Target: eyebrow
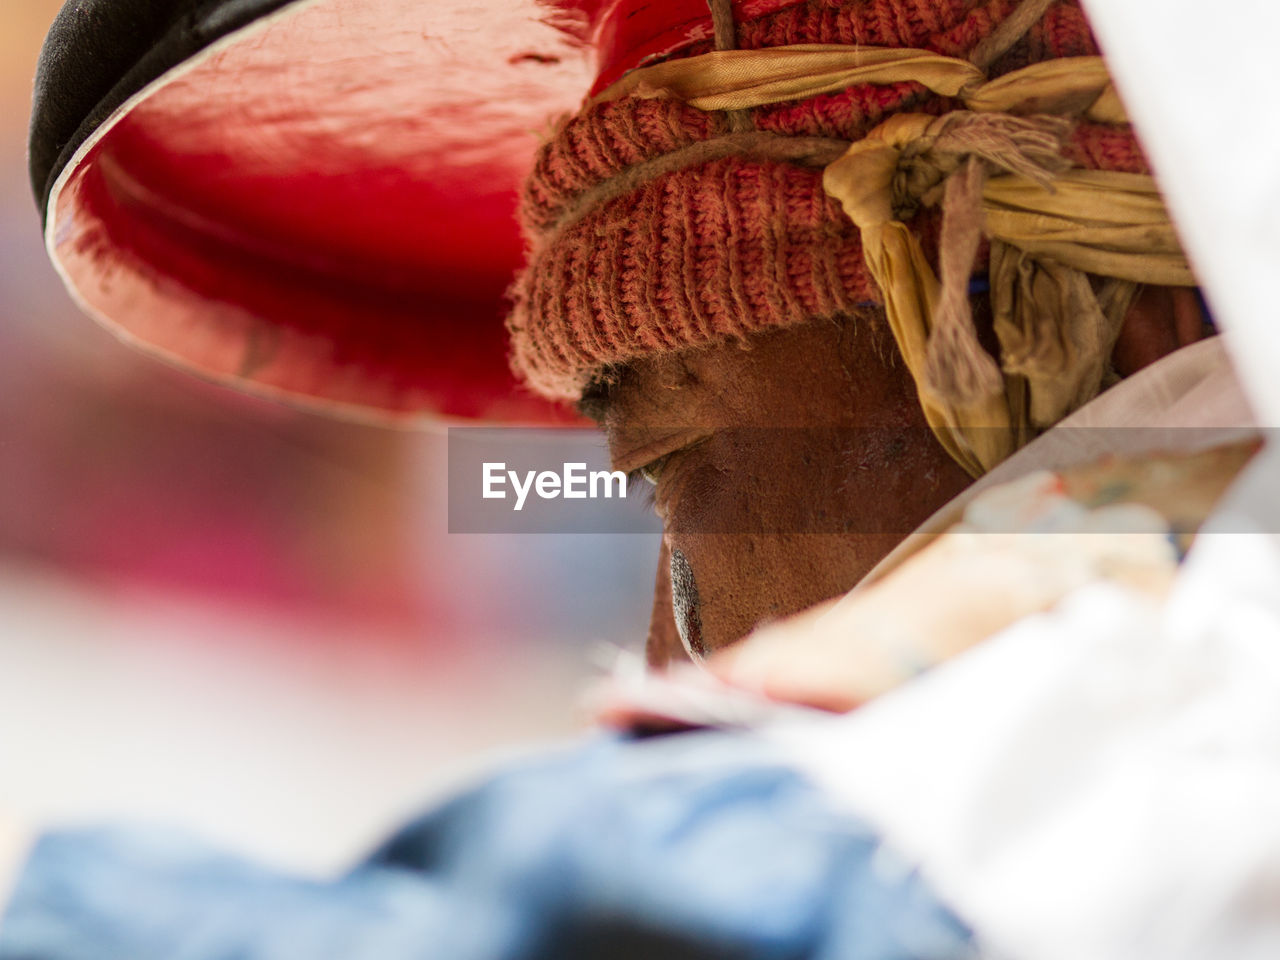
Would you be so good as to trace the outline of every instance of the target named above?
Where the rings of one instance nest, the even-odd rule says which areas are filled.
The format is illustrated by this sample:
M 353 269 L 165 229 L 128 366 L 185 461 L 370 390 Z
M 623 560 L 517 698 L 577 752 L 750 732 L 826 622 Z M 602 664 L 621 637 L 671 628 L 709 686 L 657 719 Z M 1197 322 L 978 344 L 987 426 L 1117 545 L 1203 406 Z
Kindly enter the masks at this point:
M 624 364 L 616 364 L 605 368 L 596 375 L 584 390 L 576 405 L 578 412 L 594 421 L 598 425 L 603 427 L 607 418 L 615 403 L 617 388 L 630 368 Z
M 601 380 L 595 379 L 587 386 L 576 405 L 578 412 L 594 421 L 598 426 L 603 426 L 613 401 L 611 386 Z

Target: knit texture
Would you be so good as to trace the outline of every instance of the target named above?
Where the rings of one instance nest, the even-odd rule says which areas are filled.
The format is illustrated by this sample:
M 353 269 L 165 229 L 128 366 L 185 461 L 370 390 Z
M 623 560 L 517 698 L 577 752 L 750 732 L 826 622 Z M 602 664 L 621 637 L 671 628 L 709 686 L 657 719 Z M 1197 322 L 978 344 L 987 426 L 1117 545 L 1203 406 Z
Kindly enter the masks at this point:
M 520 214 L 528 245 L 527 265 L 511 289 L 513 308 L 508 320 L 513 370 L 530 388 L 548 397 L 573 400 L 608 368 L 654 353 L 748 336 L 757 331 L 853 314 L 881 301 L 863 260 L 858 230 L 822 188 L 822 167 L 756 155 L 749 149 L 718 150 L 732 135 L 727 115 L 696 110 L 674 100 L 630 98 L 592 105 L 561 123 L 540 152 L 524 190 Z M 963 58 L 1017 6 L 1014 0 L 811 0 L 738 26 L 738 48 L 749 49 L 804 43 L 832 43 L 919 48 Z M 962 105 L 913 83 L 855 86 L 839 92 L 750 110 L 753 128 L 768 135 L 852 142 L 896 112 L 941 114 Z M 988 71 L 991 78 L 1042 60 L 1099 53 L 1077 0 L 1061 0 Z M 1080 123 L 1066 146 L 1069 159 L 1078 167 L 1144 173 L 1150 172 L 1130 128 Z M 937 217 L 926 211 L 910 223 L 930 250 L 936 241 Z M 676 168 L 645 175 L 667 157 Z M 690 57 L 711 50 L 706 43 L 682 52 Z

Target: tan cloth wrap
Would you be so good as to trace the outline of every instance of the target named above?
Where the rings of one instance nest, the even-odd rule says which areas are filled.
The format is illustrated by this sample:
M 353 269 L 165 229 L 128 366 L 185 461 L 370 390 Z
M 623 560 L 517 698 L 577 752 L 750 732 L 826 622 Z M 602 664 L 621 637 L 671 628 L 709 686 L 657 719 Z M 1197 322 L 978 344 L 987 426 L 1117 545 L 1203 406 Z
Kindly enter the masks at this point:
M 959 98 L 968 109 L 937 117 L 920 114 L 895 114 L 825 167 L 824 186 L 860 230 L 866 264 L 883 294 L 889 323 L 917 387 L 927 420 L 948 452 L 976 477 L 991 468 L 1043 429 L 1087 402 L 1101 387 L 1111 349 L 1138 283 L 1191 286 L 1195 282 L 1152 178 L 1139 174 L 1064 169 L 1060 148 L 1074 118 L 1120 124 L 1128 121 L 1101 57 L 1074 57 L 1040 62 L 987 82 L 981 70 L 968 62 L 920 50 L 800 45 L 757 50 L 721 51 L 636 70 L 599 96 L 674 97 L 703 110 L 736 110 L 819 95 L 859 83 L 918 82 L 935 93 Z M 947 237 L 963 246 L 971 268 L 980 232 L 990 238 L 991 301 L 1001 353 L 1001 373 L 979 344 L 968 310 L 968 269 L 945 266 Z M 943 204 L 944 288 L 905 222 L 919 207 Z M 1111 279 L 1095 289 L 1087 274 Z
M 1099 122 L 1128 122 L 1101 57 L 1072 57 L 1046 61 L 989 82 L 981 70 L 968 61 L 916 49 L 861 48 L 838 45 L 800 44 L 766 49 L 717 51 L 697 57 L 671 61 L 633 71 L 595 97 L 596 101 L 615 100 L 625 96 L 672 97 L 701 110 L 735 110 L 812 97 L 860 84 L 919 83 L 938 95 L 961 98 L 970 109 L 986 112 L 1012 112 L 1020 104 L 1026 112 L 1049 113 L 1071 112 Z

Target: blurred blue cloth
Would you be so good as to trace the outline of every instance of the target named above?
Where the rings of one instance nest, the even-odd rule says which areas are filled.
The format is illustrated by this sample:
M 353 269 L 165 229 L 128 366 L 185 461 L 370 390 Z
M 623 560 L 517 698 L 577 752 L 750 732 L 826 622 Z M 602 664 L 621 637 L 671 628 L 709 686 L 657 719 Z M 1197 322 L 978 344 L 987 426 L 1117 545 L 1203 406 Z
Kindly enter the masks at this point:
M 869 828 L 829 806 L 821 792 L 747 734 L 696 733 L 634 741 L 602 739 L 509 768 L 405 828 L 351 872 L 330 883 L 290 877 L 223 854 L 168 831 L 109 829 L 49 833 L 38 842 L 0 927 L 0 960 L 510 960 L 766 958 L 770 960 L 930 960 L 973 956 L 969 934 L 916 876 L 883 852 Z

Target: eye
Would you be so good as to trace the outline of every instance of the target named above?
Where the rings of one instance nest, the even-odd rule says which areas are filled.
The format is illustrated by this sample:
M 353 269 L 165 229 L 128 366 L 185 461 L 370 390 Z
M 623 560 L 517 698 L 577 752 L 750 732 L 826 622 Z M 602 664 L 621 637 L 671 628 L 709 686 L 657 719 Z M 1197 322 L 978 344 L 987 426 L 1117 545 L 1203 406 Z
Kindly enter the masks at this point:
M 704 436 L 676 449 L 662 455 L 637 468 L 632 469 L 627 475 L 629 484 L 637 482 L 641 479 L 645 480 L 650 485 L 656 488 L 675 458 L 700 445 L 709 438 Z
M 628 486 L 636 484 L 642 479 L 648 483 L 651 487 L 656 489 L 663 470 L 670 455 L 667 454 L 631 471 L 627 474 Z M 651 490 L 647 495 L 647 500 L 652 501 L 655 492 Z
M 658 482 L 670 456 L 669 454 L 652 461 L 638 469 L 639 474 L 653 486 L 657 486 Z

